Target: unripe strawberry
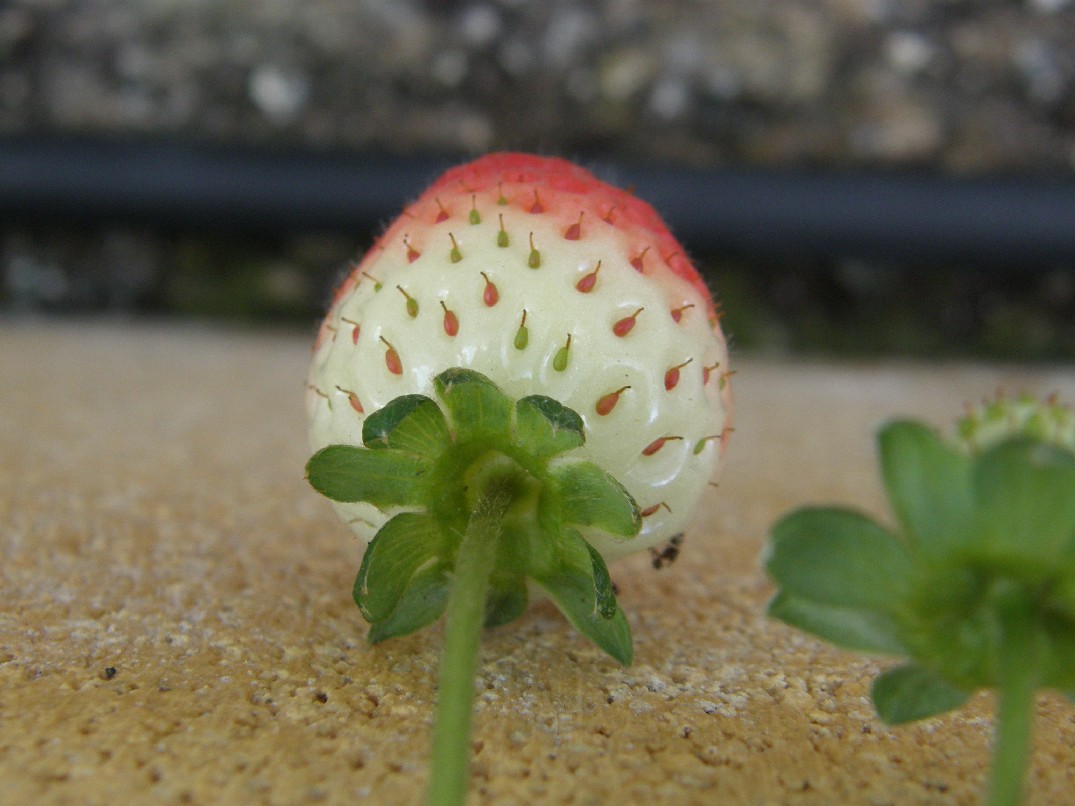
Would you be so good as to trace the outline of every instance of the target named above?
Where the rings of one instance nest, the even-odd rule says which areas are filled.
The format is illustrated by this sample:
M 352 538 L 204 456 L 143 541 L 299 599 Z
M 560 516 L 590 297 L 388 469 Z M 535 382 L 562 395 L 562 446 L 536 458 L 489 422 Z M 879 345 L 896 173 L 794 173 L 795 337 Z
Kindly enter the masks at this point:
M 998 393 L 994 399 L 986 399 L 977 405 L 968 405 L 964 416 L 958 422 L 958 435 L 962 444 L 973 453 L 982 452 L 1007 438 L 1018 435 L 1026 436 L 1075 451 L 1075 412 L 1055 395 L 1040 399 L 1028 393 L 1013 397 Z
M 728 356 L 718 314 L 702 279 L 650 205 L 565 161 L 517 154 L 493 154 L 447 172 L 392 224 L 342 284 L 321 327 L 310 372 L 307 397 L 312 447 L 361 443 L 364 418 L 404 394 L 433 395 L 433 377 L 453 366 L 482 372 L 513 399 L 541 393 L 582 415 L 586 443 L 576 451 L 618 479 L 634 498 L 643 517 L 641 532 L 629 540 L 611 538 L 598 530 L 583 531 L 588 542 L 608 560 L 670 540 L 686 529 L 694 508 L 719 468 L 731 428 Z M 368 503 L 336 503 L 341 516 L 367 542 L 389 516 Z

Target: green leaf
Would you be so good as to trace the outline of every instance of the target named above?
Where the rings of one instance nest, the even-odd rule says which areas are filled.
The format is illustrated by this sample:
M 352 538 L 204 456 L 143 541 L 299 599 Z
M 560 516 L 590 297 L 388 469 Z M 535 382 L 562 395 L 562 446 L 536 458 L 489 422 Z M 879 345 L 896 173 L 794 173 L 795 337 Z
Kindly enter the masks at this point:
M 456 367 L 443 372 L 434 379 L 434 386 L 448 413 L 455 431 L 456 439 L 460 442 L 472 440 L 492 440 L 496 442 L 506 442 L 510 439 L 512 414 L 515 404 L 489 378 L 475 371 Z
M 595 464 L 585 461 L 570 461 L 550 467 L 549 471 L 554 487 L 546 492 L 549 505 L 558 507 L 560 523 L 597 527 L 613 536 L 632 537 L 640 531 L 642 522 L 639 508 L 630 494 L 615 478 Z
M 584 445 L 584 426 L 581 416 L 555 399 L 539 395 L 519 399 L 516 405 L 516 447 L 538 459 L 544 459 Z
M 396 398 L 372 414 L 363 422 L 362 442 L 371 449 L 394 449 L 435 459 L 441 455 L 451 440 L 447 422 L 435 401 L 423 395 L 413 394 Z
M 797 597 L 842 608 L 875 610 L 884 613 L 893 613 L 900 608 L 910 586 L 912 563 L 905 549 L 888 531 L 862 514 L 841 508 L 810 508 L 798 510 L 787 516 L 773 527 L 766 568 L 771 577 L 785 590 Z
M 381 508 L 395 506 L 417 506 L 423 504 L 426 490 L 422 479 L 430 468 L 430 462 L 424 458 L 393 451 L 376 451 L 349 445 L 330 445 L 318 451 L 308 462 L 306 469 L 308 481 L 318 492 L 335 501 L 344 502 L 367 502 Z
M 595 579 L 595 564 L 592 550 L 579 533 L 572 530 L 564 530 L 557 565 L 535 577 L 535 581 L 545 590 L 575 628 L 592 640 L 599 647 L 623 665 L 629 665 L 633 657 L 633 649 L 629 626 L 623 613 L 616 602 L 605 570 L 606 580 Z
M 908 664 L 885 672 L 874 681 L 871 693 L 876 710 L 883 721 L 890 725 L 897 725 L 937 715 L 959 707 L 969 698 L 970 693 L 954 686 L 930 670 L 915 664 Z
M 896 421 L 883 428 L 878 437 L 881 468 L 885 488 L 894 512 L 910 539 L 925 551 L 943 550 L 965 534 L 959 526 L 968 522 L 973 505 L 970 481 L 970 460 L 953 447 L 945 443 L 928 427 L 916 422 Z
M 412 579 L 423 570 L 442 562 L 448 551 L 447 541 L 440 527 L 433 517 L 424 513 L 401 513 L 389 520 L 377 533 L 366 549 L 353 591 L 355 601 L 368 621 L 377 622 L 388 618 L 395 609 Z
M 847 608 L 824 604 L 780 590 L 771 601 L 767 611 L 768 615 L 796 628 L 811 633 L 840 647 L 856 651 L 898 655 L 906 654 L 907 650 L 899 636 L 897 625 L 890 615 L 872 610 Z
M 1051 572 L 1055 571 L 1057 564 L 1069 559 L 1068 551 L 1075 532 L 1075 455 L 1068 451 L 1027 437 L 1015 437 L 999 444 L 981 454 L 974 468 L 973 482 L 982 533 L 990 548 L 1004 555 L 1023 558 Z
M 372 623 L 368 636 L 369 642 L 375 644 L 387 639 L 408 634 L 424 627 L 438 619 L 445 611 L 451 583 L 451 573 L 446 563 L 437 563 L 419 570 L 411 579 L 396 607 L 387 618 Z

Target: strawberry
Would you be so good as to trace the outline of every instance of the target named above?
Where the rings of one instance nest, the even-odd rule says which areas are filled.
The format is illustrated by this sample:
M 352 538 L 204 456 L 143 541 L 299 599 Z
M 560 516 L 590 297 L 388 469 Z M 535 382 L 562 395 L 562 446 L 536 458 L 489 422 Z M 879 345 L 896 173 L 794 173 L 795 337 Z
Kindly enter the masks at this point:
M 649 547 L 657 568 L 675 556 L 695 505 L 718 469 L 730 434 L 730 371 L 717 311 L 703 281 L 650 206 L 561 159 L 496 153 L 447 172 L 396 220 L 343 282 L 319 331 L 306 394 L 313 455 L 306 476 L 368 545 L 353 591 L 374 642 L 413 631 L 447 613 L 430 790 L 436 803 L 461 803 L 465 794 L 470 712 L 480 626 L 509 622 L 522 612 L 534 585 L 548 594 L 576 627 L 621 663 L 632 661 L 630 631 L 608 574 L 606 561 Z
M 543 392 L 578 412 L 585 423 L 586 443 L 580 452 L 620 480 L 638 503 L 644 517 L 641 532 L 628 542 L 594 533 L 589 540 L 607 560 L 659 544 L 683 532 L 702 493 L 717 470 L 729 436 L 730 399 L 728 357 L 717 311 L 702 279 L 649 205 L 562 159 L 495 153 L 447 172 L 396 220 L 343 282 L 320 329 L 308 386 L 311 443 L 315 449 L 334 443 L 359 443 L 363 418 L 402 394 L 431 394 L 434 374 L 455 365 L 483 372 L 513 398 Z M 386 515 L 367 504 L 337 504 L 341 515 L 365 541 L 386 521 Z
M 1013 397 L 998 393 L 994 399 L 985 399 L 978 405 L 968 405 L 966 413 L 958 422 L 958 433 L 961 444 L 971 452 L 977 454 L 1012 436 L 1023 435 L 1075 451 L 1075 412 L 1055 395 L 1040 399 L 1028 393 Z

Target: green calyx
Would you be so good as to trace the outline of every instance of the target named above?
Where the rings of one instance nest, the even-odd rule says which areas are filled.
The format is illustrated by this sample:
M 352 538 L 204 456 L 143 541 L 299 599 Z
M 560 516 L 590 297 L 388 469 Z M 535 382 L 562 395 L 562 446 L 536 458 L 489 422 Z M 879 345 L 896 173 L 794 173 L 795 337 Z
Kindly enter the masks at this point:
M 874 683 L 871 696 L 880 718 L 893 725 L 933 716 L 962 705 L 977 688 L 996 688 L 999 700 L 990 803 L 1018 804 L 1029 753 L 1034 691 L 1053 687 L 1075 701 L 1075 452 L 1061 407 L 1034 413 L 1024 400 L 1015 415 L 984 414 L 961 425 L 959 442 L 947 442 L 926 426 L 912 422 L 892 422 L 878 435 L 882 479 L 897 524 L 891 530 L 856 512 L 839 508 L 807 508 L 792 513 L 773 526 L 766 561 L 767 572 L 780 588 L 768 607 L 770 615 L 841 646 L 855 650 L 907 656 L 909 662 L 883 673 Z
M 879 438 L 882 477 L 899 528 L 891 531 L 861 514 L 841 508 L 808 508 L 792 513 L 773 527 L 766 565 L 779 590 L 769 607 L 773 616 L 849 649 L 910 656 L 916 665 L 880 679 L 874 693 L 881 715 L 901 722 L 956 707 L 976 688 L 998 687 L 1005 660 L 1013 600 L 1018 602 L 1018 618 L 1036 635 L 1038 685 L 1075 692 L 1075 452 L 1025 435 L 1009 436 L 973 456 L 946 442 L 924 425 L 898 421 L 883 428 Z
M 628 664 L 632 655 L 630 631 L 616 600 L 604 561 L 582 535 L 590 529 L 625 538 L 635 536 L 642 526 L 638 505 L 610 474 L 572 453 L 585 443 L 581 416 L 551 398 L 535 395 L 513 401 L 483 374 L 455 367 L 434 378 L 435 398 L 405 394 L 371 415 L 363 423 L 363 446 L 332 445 L 318 451 L 307 463 L 307 477 L 315 489 L 336 502 L 369 502 L 391 516 L 368 546 L 354 587 L 354 599 L 371 626 L 369 637 L 372 643 L 412 632 L 438 619 L 445 610 L 462 539 L 474 512 L 492 497 L 500 502 L 495 562 L 490 573 L 484 620 L 488 627 L 518 618 L 526 606 L 529 581 L 543 588 L 576 628 L 620 662 Z

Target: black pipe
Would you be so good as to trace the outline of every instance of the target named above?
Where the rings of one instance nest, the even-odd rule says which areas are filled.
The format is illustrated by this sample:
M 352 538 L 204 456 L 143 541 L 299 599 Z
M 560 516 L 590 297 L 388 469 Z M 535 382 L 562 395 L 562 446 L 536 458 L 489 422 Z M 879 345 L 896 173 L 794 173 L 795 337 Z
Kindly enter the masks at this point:
M 998 266 L 1033 269 L 1075 265 L 1075 179 L 1041 176 L 962 178 L 932 174 L 725 169 L 703 170 L 590 162 L 597 175 L 628 187 L 658 208 L 689 250 L 697 254 L 800 259 L 849 258 L 951 265 Z M 241 229 L 273 232 L 309 230 L 361 232 L 388 220 L 453 160 L 433 157 L 407 158 L 339 153 L 212 147 L 177 143 L 9 138 L 0 140 L 0 217 L 4 222 L 100 224 L 110 222 L 169 229 Z
M 687 243 L 709 250 L 713 248 L 760 256 L 862 259 L 931 265 L 950 264 L 1037 269 L 1075 265 L 1075 183 L 1069 179 L 997 177 L 961 178 L 935 175 L 850 172 L 779 172 L 731 168 L 710 173 L 648 171 L 626 174 L 639 187 L 639 193 L 657 206 Z

